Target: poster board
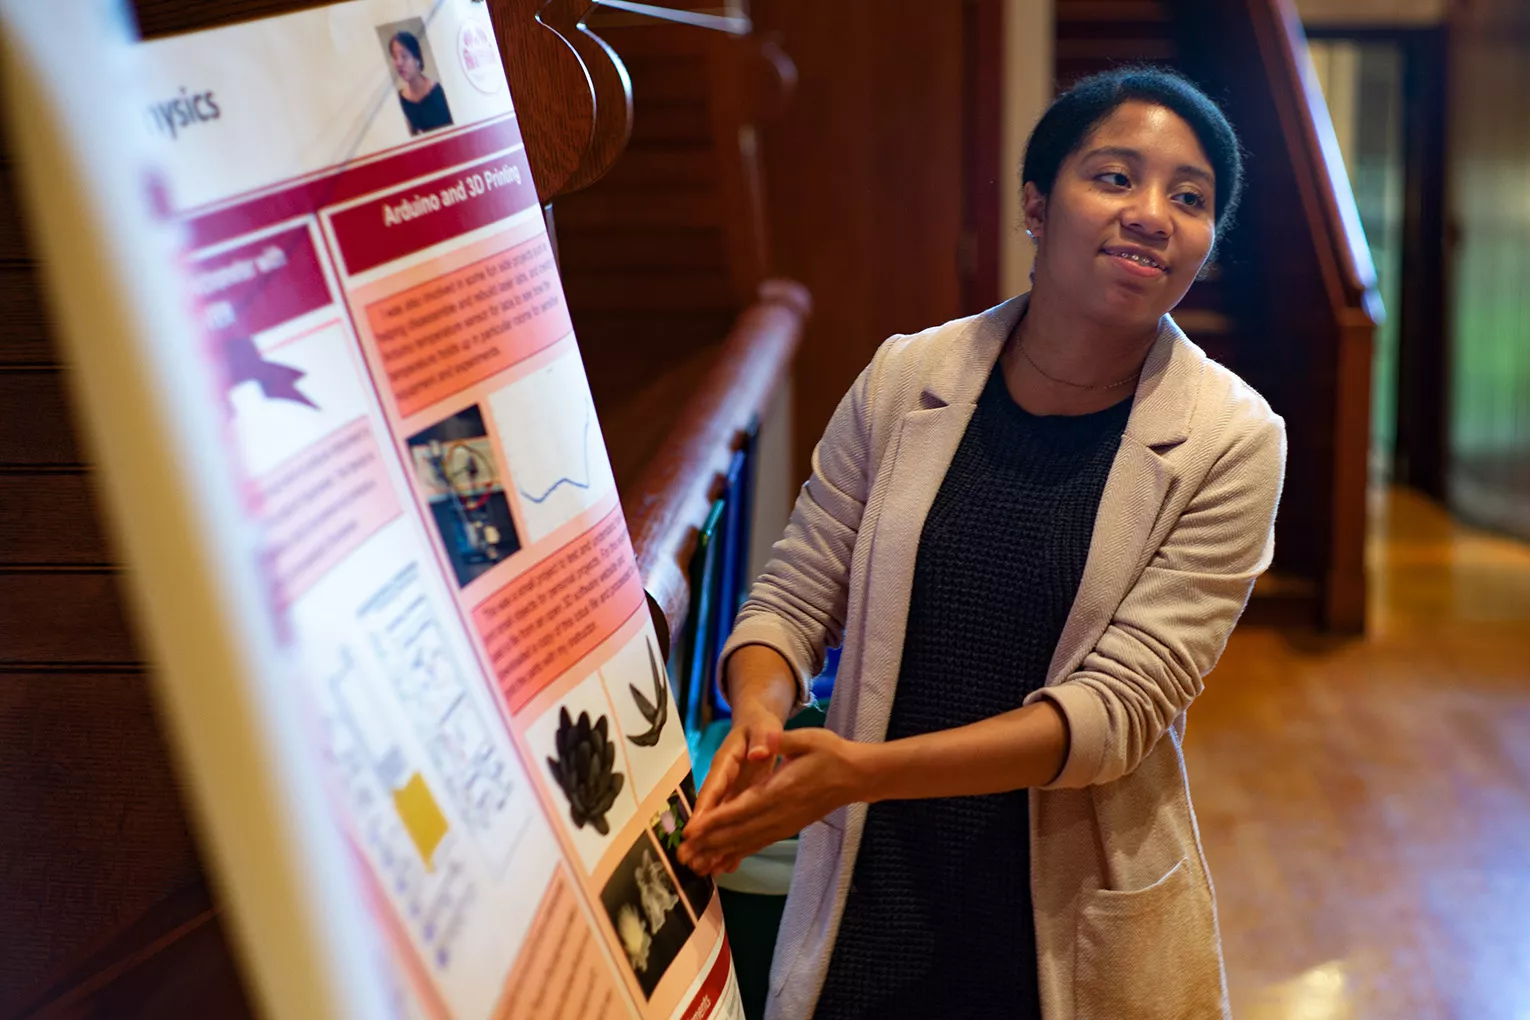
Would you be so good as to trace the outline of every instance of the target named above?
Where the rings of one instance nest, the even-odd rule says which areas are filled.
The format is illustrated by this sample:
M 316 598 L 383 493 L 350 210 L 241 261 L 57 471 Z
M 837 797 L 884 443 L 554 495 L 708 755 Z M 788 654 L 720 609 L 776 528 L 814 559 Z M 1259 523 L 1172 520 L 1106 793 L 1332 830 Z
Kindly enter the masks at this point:
M 273 1016 L 724 1018 L 741 1015 L 715 887 L 681 866 L 673 850 L 695 792 L 690 767 L 486 8 L 472 0 L 364 0 L 129 47 L 120 5 L 67 0 L 45 11 L 4 0 L 8 52 L 22 55 L 19 129 L 30 201 L 62 186 L 77 208 L 38 210 L 37 227 L 52 261 L 78 262 L 95 242 L 93 273 L 48 271 L 81 397 L 199 820 L 258 997 Z M 82 30 L 94 31 L 92 73 L 80 81 Z

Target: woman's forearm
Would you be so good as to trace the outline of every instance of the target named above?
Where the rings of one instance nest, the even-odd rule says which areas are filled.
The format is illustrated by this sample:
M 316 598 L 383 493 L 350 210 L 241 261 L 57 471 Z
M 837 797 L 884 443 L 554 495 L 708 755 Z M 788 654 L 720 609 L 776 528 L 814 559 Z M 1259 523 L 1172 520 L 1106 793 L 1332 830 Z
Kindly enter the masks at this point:
M 859 745 L 862 799 L 868 802 L 987 794 L 1045 785 L 1058 776 L 1067 757 L 1069 734 L 1065 718 L 1051 701 L 1042 701 L 980 722 L 948 730 L 885 742 Z
M 790 715 L 797 702 L 798 685 L 794 669 L 781 654 L 767 645 L 746 645 L 731 653 L 725 664 L 726 687 L 730 706 L 735 717 L 754 711 L 766 711 L 782 722 Z

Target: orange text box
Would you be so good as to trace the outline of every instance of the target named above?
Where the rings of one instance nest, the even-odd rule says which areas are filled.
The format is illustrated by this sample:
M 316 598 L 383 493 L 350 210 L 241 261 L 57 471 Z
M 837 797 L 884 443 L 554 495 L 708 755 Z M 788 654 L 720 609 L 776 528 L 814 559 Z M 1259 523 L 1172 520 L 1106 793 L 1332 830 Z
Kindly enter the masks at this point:
M 258 479 L 254 486 L 255 510 L 264 527 L 265 553 L 281 605 L 291 605 L 330 569 L 403 511 L 385 470 L 382 451 L 366 418 L 360 418 L 340 428 Z
M 511 713 L 518 712 L 530 698 L 614 633 L 645 602 L 625 521 L 618 506 L 595 526 L 490 596 L 474 609 L 474 619 Z
M 574 893 L 560 868 L 542 901 L 506 986 L 506 993 L 494 1014 L 496 1020 L 610 1020 L 626 1017 L 625 998 L 619 993 L 594 932 L 580 910 Z
M 572 328 L 548 238 L 543 235 L 368 305 L 366 315 L 400 417 L 407 417 L 501 371 L 567 335 Z

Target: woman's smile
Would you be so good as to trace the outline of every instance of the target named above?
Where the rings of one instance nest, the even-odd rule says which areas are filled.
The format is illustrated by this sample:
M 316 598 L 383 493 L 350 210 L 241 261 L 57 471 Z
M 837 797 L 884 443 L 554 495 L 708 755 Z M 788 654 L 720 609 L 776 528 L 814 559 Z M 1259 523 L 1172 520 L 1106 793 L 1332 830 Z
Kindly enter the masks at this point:
M 1102 248 L 1100 252 L 1119 268 L 1133 277 L 1145 279 L 1159 279 L 1169 274 L 1171 268 L 1164 257 L 1137 246 L 1129 245 L 1117 245 Z

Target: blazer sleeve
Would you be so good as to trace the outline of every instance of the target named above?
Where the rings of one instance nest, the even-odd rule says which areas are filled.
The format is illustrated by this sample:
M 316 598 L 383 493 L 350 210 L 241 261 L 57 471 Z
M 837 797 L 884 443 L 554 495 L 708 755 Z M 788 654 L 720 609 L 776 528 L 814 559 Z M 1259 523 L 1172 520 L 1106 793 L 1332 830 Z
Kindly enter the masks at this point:
M 783 537 L 774 545 L 772 557 L 753 585 L 720 655 L 722 678 L 728 657 L 740 647 L 757 644 L 773 648 L 790 663 L 797 676 L 799 708 L 813 703 L 809 683 L 822 670 L 826 648 L 840 644 L 844 632 L 851 561 L 869 490 L 871 447 L 870 411 L 874 381 L 886 348 L 885 344 L 840 402 L 811 458 L 811 474 L 799 493 Z
M 1274 520 L 1283 485 L 1286 445 L 1284 422 L 1268 413 L 1245 427 L 1212 466 L 1200 488 L 1120 606 L 1099 641 L 1074 673 L 1058 684 L 1032 693 L 1027 704 L 1046 697 L 1066 716 L 1071 742 L 1061 773 L 1045 788 L 1075 788 L 1110 782 L 1132 772 L 1153 749 L 1165 731 L 1203 689 L 1203 679 L 1215 666 L 1260 574 L 1270 565 L 1274 546 Z

